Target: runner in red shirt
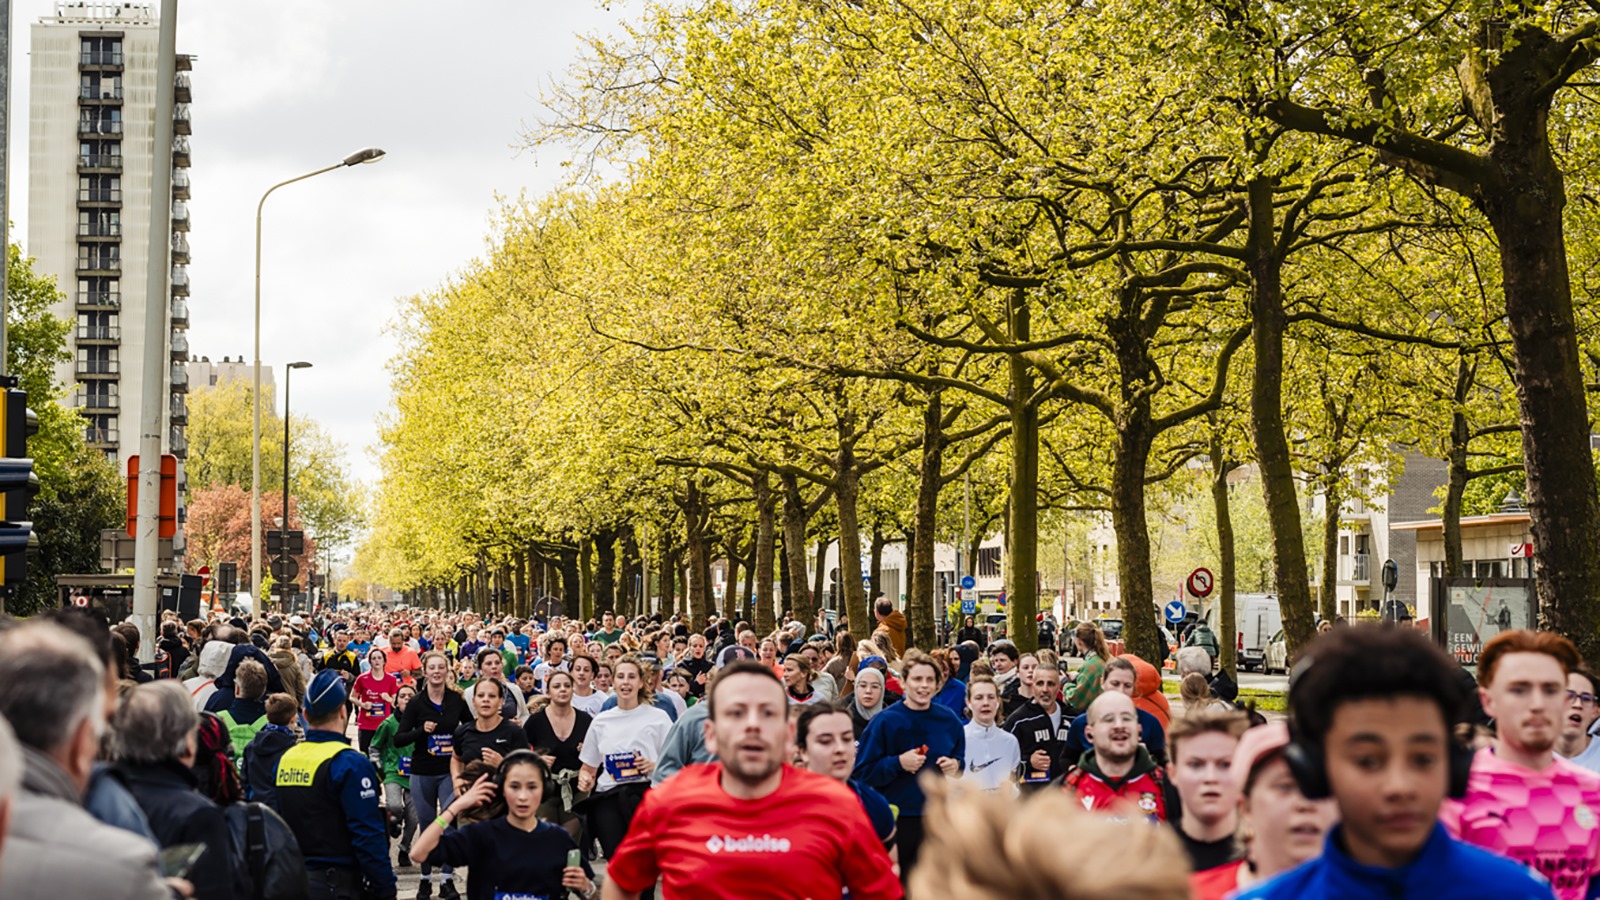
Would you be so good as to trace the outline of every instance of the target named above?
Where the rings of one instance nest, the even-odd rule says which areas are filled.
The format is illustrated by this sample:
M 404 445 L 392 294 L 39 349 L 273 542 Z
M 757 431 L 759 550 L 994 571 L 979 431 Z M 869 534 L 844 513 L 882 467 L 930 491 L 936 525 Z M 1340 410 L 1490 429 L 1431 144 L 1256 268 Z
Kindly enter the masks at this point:
M 379 648 L 373 648 L 368 652 L 369 671 L 356 678 L 351 693 L 351 699 L 356 705 L 359 745 L 362 752 L 367 754 L 374 734 L 383 722 L 395 711 L 394 706 L 401 685 L 394 676 L 386 673 L 387 652 Z
M 898 900 L 904 895 L 894 868 L 859 802 L 849 788 L 830 778 L 785 764 L 785 749 L 794 739 L 785 688 L 769 667 L 745 660 L 725 667 L 707 692 L 710 715 L 707 746 L 721 762 L 689 766 L 647 794 L 607 871 L 604 900 L 633 900 L 662 880 L 664 899 L 714 896 L 758 900 L 792 900 L 837 897 L 847 888 L 853 900 Z

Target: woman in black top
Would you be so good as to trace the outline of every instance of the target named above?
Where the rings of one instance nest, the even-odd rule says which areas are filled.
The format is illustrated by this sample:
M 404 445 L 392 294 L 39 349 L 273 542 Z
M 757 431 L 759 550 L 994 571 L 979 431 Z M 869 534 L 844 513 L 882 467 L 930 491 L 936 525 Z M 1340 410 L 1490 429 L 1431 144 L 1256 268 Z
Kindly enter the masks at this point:
M 480 680 L 474 689 L 475 720 L 458 726 L 454 733 L 455 752 L 450 763 L 457 795 L 472 787 L 460 781 L 463 768 L 468 764 L 481 760 L 493 767 L 498 768 L 503 759 L 513 751 L 529 749 L 529 743 L 523 730 L 503 715 L 504 684 L 496 680 Z
M 580 769 L 579 750 L 587 734 L 592 718 L 589 714 L 572 706 L 574 679 L 567 671 L 553 671 L 548 675 L 546 689 L 551 703 L 527 720 L 525 727 L 528 742 L 553 773 L 539 812 L 541 818 L 563 825 L 576 835 L 580 826 L 570 804 L 571 789 L 563 791 L 562 787 L 573 784 Z
M 451 803 L 455 796 L 451 773 L 455 731 L 461 724 L 473 719 L 466 703 L 453 686 L 449 660 L 443 653 L 431 652 L 423 657 L 424 687 L 403 711 L 394 740 L 397 746 L 413 745 L 411 784 L 411 794 L 418 822 L 430 822 Z M 432 867 L 424 862 L 420 871 L 426 884 Z M 453 886 L 450 867 L 441 869 L 447 883 Z

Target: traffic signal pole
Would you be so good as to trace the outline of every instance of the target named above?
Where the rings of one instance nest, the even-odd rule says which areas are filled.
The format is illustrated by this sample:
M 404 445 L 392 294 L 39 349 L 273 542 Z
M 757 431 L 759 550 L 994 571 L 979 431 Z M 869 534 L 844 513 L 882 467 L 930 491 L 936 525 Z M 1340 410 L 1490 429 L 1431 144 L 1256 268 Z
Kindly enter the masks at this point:
M 140 466 L 136 516 L 133 618 L 140 632 L 140 662 L 152 662 L 156 648 L 159 601 L 157 570 L 159 562 L 159 514 L 163 428 L 163 406 L 167 403 L 166 374 L 168 363 L 168 320 L 171 237 L 171 194 L 176 37 L 177 0 L 161 0 L 154 126 L 154 151 L 145 308 L 142 385 L 139 425 Z

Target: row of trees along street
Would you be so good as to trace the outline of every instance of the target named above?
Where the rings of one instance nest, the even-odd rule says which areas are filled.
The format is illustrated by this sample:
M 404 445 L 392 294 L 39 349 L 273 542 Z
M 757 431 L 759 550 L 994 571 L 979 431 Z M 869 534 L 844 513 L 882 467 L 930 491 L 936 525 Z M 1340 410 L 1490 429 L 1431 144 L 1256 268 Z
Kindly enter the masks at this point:
M 580 150 L 566 190 L 502 209 L 485 257 L 440 289 L 403 302 L 372 532 L 355 560 L 362 577 L 431 596 L 484 602 L 492 585 L 508 587 L 518 606 L 557 584 L 588 609 L 642 608 L 635 577 L 646 557 L 664 596 L 698 619 L 712 609 L 710 562 L 728 559 L 730 594 L 772 598 L 809 620 L 819 596 L 806 556 L 837 539 L 841 572 L 876 571 L 885 541 L 909 541 L 908 614 L 916 642 L 935 628 L 934 542 L 958 542 L 969 481 L 974 535 L 1004 532 L 1011 636 L 1032 644 L 1042 531 L 1109 514 L 1129 651 L 1157 656 L 1155 521 L 1206 505 L 1224 595 L 1237 583 L 1228 472 L 1253 464 L 1290 651 L 1310 640 L 1316 608 L 1331 612 L 1334 577 L 1314 596 L 1311 566 L 1330 564 L 1338 521 L 1308 522 L 1307 496 L 1340 502 L 1381 493 L 1408 448 L 1451 463 L 1441 508 L 1451 523 L 1518 486 L 1532 511 L 1542 617 L 1600 663 L 1600 527 L 1588 403 L 1600 354 L 1594 331 L 1600 165 L 1587 78 L 1600 28 L 1595 5 L 1329 0 L 1121 0 L 1087 5 L 1059 0 L 721 0 L 649 5 L 548 91 L 553 115 L 527 133 L 528 144 Z M 862 582 L 842 576 L 844 613 L 870 622 Z M 772 604 L 755 604 L 758 630 L 772 626 Z

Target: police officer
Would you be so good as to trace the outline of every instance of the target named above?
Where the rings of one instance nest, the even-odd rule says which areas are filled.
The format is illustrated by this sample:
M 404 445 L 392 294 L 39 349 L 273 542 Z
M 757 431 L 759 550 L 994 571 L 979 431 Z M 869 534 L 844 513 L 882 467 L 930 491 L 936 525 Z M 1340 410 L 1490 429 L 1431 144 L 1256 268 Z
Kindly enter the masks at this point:
M 276 785 L 282 816 L 296 835 L 307 866 L 312 900 L 387 900 L 396 896 L 397 882 L 388 855 L 388 843 L 382 809 L 377 801 L 380 780 L 369 759 L 349 745 L 345 735 L 348 723 L 347 692 L 339 671 L 325 670 L 316 674 L 304 697 L 303 708 L 309 727 L 303 741 L 285 752 L 279 764 Z

